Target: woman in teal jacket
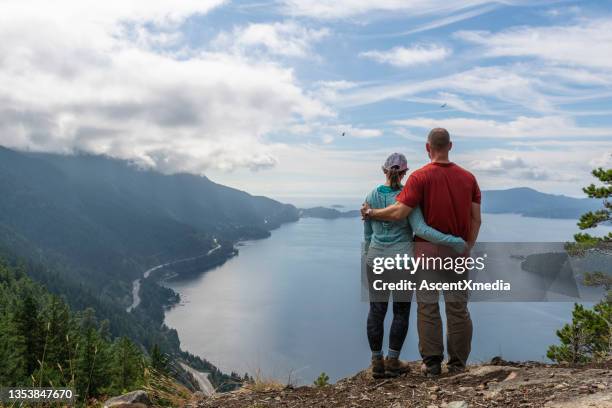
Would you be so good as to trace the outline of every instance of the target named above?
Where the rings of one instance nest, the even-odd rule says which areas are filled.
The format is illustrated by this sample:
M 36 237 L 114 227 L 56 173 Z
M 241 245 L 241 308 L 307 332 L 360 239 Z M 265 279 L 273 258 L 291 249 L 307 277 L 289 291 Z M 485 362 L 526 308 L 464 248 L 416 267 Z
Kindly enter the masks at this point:
M 443 233 L 427 225 L 420 209 L 414 208 L 407 219 L 395 222 L 371 220 L 364 220 L 364 250 L 370 290 L 371 284 L 373 259 L 379 257 L 393 257 L 397 254 L 405 254 L 412 255 L 412 247 L 415 235 L 432 243 L 451 246 L 460 254 L 465 249 L 465 243 L 462 238 Z M 393 319 L 390 330 L 388 356 L 383 360 L 382 346 L 384 334 L 384 321 L 391 291 L 370 291 L 370 307 L 367 322 L 367 333 L 372 355 L 372 375 L 376 378 L 396 376 L 408 371 L 408 365 L 398 359 L 407 333 L 412 293 L 404 294 L 404 298 L 399 298 L 398 292 L 393 292 Z M 371 208 L 384 208 L 394 203 L 396 197 L 403 187 L 401 183 L 408 169 L 405 156 L 399 153 L 394 153 L 387 158 L 382 168 L 386 178 L 385 184 L 378 186 L 367 195 L 366 201 Z

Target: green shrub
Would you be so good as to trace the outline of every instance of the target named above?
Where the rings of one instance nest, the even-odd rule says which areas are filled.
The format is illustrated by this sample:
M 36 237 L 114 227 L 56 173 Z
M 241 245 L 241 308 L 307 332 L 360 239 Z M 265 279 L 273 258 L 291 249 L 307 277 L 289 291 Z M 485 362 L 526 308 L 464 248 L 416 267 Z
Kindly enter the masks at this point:
M 588 309 L 579 304 L 575 304 L 571 324 L 567 324 L 561 329 L 556 332 L 562 344 L 549 346 L 547 357 L 554 361 L 575 364 L 606 360 L 610 357 L 611 345 L 611 329 L 610 322 L 612 318 L 612 305 L 609 301 L 605 300 L 596 305 L 593 309 Z
M 314 385 L 317 387 L 323 387 L 329 385 L 329 376 L 324 372 L 322 372 L 316 380 L 315 378 Z

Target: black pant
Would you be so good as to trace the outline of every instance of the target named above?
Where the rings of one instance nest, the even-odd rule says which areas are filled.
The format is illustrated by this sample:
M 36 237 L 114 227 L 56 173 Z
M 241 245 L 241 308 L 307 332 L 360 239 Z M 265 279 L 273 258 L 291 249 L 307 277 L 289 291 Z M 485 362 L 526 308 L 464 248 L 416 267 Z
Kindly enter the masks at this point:
M 407 335 L 411 303 L 409 302 L 399 302 L 393 301 L 393 319 L 390 330 L 389 341 L 389 348 L 400 352 Z M 367 332 L 369 344 L 372 351 L 381 351 L 382 349 L 384 334 L 384 321 L 388 306 L 388 302 L 370 302 L 370 308 L 367 321 Z
M 369 288 L 370 307 L 367 320 L 367 334 L 370 347 L 373 352 L 382 350 L 384 334 L 384 322 L 390 298 L 393 297 L 393 318 L 390 330 L 389 339 L 389 348 L 400 352 L 404 342 L 408 331 L 412 292 L 402 291 L 375 291 L 372 286 L 374 281 L 381 278 L 381 276 L 374 274 L 371 265 L 366 265 L 367 280 Z M 386 271 L 385 282 L 400 282 L 402 278 L 408 277 L 397 271 Z

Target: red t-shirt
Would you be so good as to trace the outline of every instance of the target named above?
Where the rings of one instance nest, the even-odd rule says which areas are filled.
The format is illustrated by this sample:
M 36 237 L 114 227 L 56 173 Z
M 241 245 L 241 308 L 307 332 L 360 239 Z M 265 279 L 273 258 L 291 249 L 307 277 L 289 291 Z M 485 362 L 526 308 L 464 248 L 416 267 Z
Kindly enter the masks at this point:
M 420 206 L 424 215 L 425 220 L 428 225 L 442 232 L 461 237 L 467 241 L 471 226 L 471 206 L 472 202 L 480 204 L 481 200 L 481 193 L 475 177 L 468 171 L 453 163 L 430 163 L 412 173 L 403 189 L 397 197 L 396 200 L 412 208 Z

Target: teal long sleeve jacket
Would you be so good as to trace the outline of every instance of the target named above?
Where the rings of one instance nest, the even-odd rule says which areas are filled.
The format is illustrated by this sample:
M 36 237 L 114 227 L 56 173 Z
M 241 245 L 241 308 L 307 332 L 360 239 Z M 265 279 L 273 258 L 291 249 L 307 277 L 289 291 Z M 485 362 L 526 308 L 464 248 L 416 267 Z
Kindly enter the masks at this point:
M 463 252 L 465 246 L 465 242 L 462 238 L 440 232 L 426 224 L 422 211 L 418 207 L 413 209 L 407 219 L 392 222 L 390 221 L 364 220 L 364 234 L 365 248 L 366 252 L 370 247 L 380 249 L 384 249 L 394 247 L 398 244 L 413 242 L 415 235 L 430 242 L 449 246 L 459 253 Z M 384 208 L 395 203 L 396 197 L 401 190 L 392 190 L 389 186 L 381 185 L 370 192 L 366 198 L 366 202 L 373 208 Z

